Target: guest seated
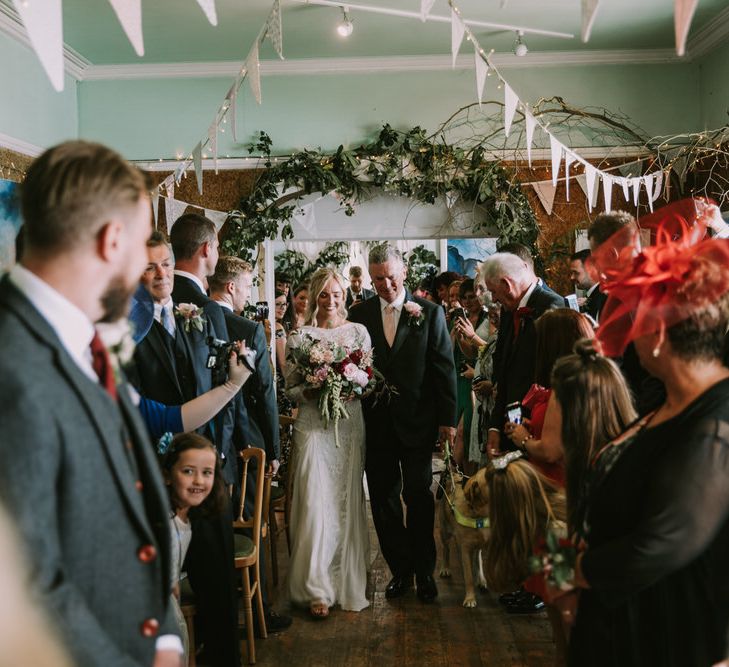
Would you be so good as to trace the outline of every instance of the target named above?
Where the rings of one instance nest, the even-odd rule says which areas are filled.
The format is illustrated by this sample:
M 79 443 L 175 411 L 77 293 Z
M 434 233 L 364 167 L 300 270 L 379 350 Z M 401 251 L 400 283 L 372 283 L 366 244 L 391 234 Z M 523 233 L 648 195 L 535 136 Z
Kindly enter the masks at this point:
M 534 382 L 522 400 L 521 407 L 525 415 L 523 422 L 513 421 L 505 423 L 504 432 L 518 448 L 525 452 L 532 463 L 546 476 L 561 487 L 565 487 L 564 451 L 561 439 L 562 412 L 551 390 L 551 375 L 555 362 L 572 351 L 576 342 L 583 338 L 594 338 L 594 332 L 588 318 L 583 314 L 567 308 L 549 310 L 536 320 L 536 364 Z

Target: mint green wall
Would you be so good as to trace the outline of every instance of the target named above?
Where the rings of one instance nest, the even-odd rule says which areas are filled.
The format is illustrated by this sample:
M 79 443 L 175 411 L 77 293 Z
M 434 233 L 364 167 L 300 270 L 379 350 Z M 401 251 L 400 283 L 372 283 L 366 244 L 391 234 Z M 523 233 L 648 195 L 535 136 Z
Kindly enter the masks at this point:
M 700 83 L 701 129 L 713 129 L 729 124 L 729 44 L 725 44 L 699 61 L 698 66 L 700 73 Z
M 77 137 L 78 125 L 76 80 L 66 75 L 64 91 L 59 93 L 54 90 L 33 51 L 6 35 L 0 34 L 0 101 L 0 133 L 43 147 L 47 147 L 64 140 Z
M 220 137 L 220 155 L 246 155 L 245 145 L 256 130 L 266 130 L 273 139 L 276 153 L 304 147 L 334 148 L 341 143 L 358 143 L 370 137 L 385 121 L 400 129 L 417 125 L 433 129 L 460 107 L 475 101 L 474 73 L 468 69 L 456 71 L 328 75 L 272 76 L 262 78 L 263 104 L 257 107 L 245 82 L 239 100 L 239 146 L 232 146 L 229 131 Z M 176 79 L 168 80 L 89 81 L 79 83 L 79 136 L 109 143 L 130 159 L 174 158 L 177 151 L 188 153 L 205 133 L 230 84 L 230 79 Z M 505 75 L 521 99 L 534 103 L 539 97 L 559 95 L 572 105 L 605 107 L 623 113 L 650 135 L 685 132 L 700 126 L 699 83 L 694 64 L 675 65 L 611 66 L 577 66 L 505 70 Z M 501 99 L 503 94 L 490 77 L 484 99 Z

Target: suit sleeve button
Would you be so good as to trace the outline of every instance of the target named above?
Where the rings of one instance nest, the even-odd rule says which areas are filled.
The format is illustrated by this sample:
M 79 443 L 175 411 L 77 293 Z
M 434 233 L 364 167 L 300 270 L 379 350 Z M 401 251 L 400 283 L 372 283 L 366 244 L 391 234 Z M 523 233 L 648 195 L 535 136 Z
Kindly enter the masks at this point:
M 143 563 L 150 563 L 154 561 L 157 556 L 157 552 L 156 548 L 152 545 L 143 545 L 138 549 L 137 554 L 138 559 Z
M 140 627 L 141 634 L 145 637 L 155 637 L 159 630 L 159 621 L 154 618 L 150 618 L 143 621 Z

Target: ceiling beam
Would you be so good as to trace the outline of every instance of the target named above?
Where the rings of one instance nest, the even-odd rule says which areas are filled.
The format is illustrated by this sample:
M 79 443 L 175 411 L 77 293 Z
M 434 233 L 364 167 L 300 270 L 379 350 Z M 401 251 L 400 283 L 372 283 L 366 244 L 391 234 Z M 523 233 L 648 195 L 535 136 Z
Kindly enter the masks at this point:
M 727 40 L 729 36 L 729 5 L 705 23 L 703 27 L 695 32 L 688 40 L 686 49 L 687 59 L 694 60 L 707 54 Z

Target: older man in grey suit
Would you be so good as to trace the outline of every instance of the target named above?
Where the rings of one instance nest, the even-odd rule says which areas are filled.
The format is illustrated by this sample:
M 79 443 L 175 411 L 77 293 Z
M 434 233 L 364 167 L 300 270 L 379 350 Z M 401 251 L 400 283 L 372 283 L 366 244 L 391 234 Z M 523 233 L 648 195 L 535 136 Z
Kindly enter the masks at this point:
M 78 666 L 131 667 L 180 667 L 182 650 L 169 600 L 170 574 L 169 505 L 151 447 L 125 384 L 119 384 L 107 352 L 95 332 L 94 322 L 122 317 L 146 262 L 145 242 L 150 232 L 150 209 L 145 178 L 114 152 L 100 145 L 76 141 L 49 149 L 31 165 L 22 188 L 22 210 L 25 223 L 23 261 L 0 280 L 0 422 L 3 431 L 0 440 L 0 498 L 17 522 L 25 540 L 35 588 Z

